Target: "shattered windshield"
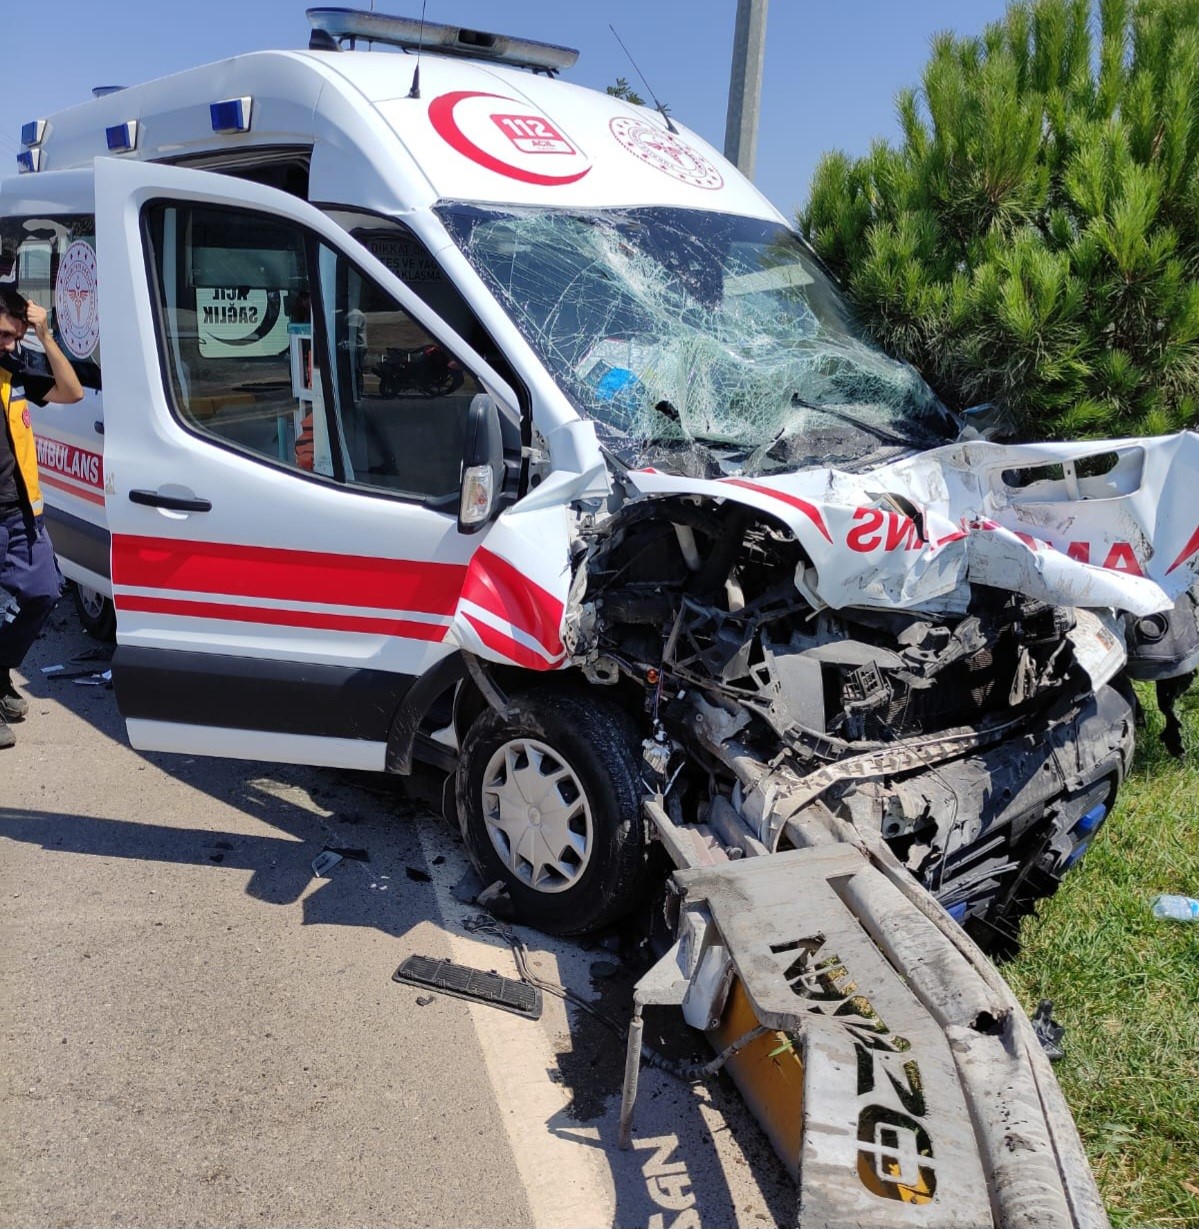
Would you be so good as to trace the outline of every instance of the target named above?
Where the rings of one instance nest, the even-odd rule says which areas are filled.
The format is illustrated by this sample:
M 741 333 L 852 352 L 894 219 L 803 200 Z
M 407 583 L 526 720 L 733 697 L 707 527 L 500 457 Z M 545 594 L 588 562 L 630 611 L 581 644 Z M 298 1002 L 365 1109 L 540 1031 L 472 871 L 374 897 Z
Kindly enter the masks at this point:
M 666 207 L 591 211 L 448 204 L 437 210 L 456 242 L 580 411 L 595 420 L 601 440 L 624 462 L 694 474 L 767 473 L 813 463 L 847 464 L 945 442 L 957 433 L 951 418 L 915 370 L 890 358 L 856 335 L 836 290 L 792 231 L 766 220 Z

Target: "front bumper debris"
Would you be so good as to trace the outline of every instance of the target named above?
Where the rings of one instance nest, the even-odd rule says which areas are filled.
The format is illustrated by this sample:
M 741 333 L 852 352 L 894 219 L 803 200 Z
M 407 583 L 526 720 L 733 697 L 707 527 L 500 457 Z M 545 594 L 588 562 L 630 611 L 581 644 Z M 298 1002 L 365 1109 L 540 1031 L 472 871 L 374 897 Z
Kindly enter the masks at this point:
M 675 872 L 680 939 L 636 987 L 635 1025 L 645 1005 L 674 1004 L 722 1050 L 748 1036 L 726 1066 L 798 1185 L 798 1223 L 805 1228 L 1042 1229 L 1046 1226 L 1101 1229 L 1109 1223 L 1068 1109 L 1030 1022 L 986 957 L 877 839 L 870 840 L 830 814 L 823 824 L 806 824 L 807 847 L 715 865 L 693 864 Z M 626 1135 L 631 1123 L 641 1029 L 633 1027 L 621 1122 Z M 679 830 L 653 802 L 649 818 L 679 852 Z

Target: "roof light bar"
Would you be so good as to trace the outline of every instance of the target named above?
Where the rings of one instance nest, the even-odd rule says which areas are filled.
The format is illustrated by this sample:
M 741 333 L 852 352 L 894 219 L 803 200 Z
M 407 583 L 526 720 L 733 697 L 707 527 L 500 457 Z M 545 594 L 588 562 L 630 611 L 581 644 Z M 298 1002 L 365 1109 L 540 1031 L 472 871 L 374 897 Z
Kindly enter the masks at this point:
M 39 170 L 42 153 L 41 149 L 27 149 L 18 152 L 17 157 L 18 168 L 20 173 L 35 172 Z
M 210 111 L 212 131 L 218 133 L 233 133 L 250 131 L 251 122 L 252 95 L 224 100 L 210 104 Z
M 26 147 L 30 147 L 40 144 L 44 137 L 47 121 L 43 119 L 37 119 L 23 124 L 21 130 L 21 144 Z
M 131 151 L 136 147 L 138 132 L 138 121 L 128 121 L 127 122 L 108 127 L 105 131 L 108 150 L 113 153 L 122 153 Z
M 580 53 L 570 48 L 499 34 L 428 22 L 369 11 L 340 8 L 311 8 L 306 11 L 311 27 L 336 39 L 361 39 L 414 50 L 421 47 L 437 53 L 500 62 L 553 74 L 573 67 Z

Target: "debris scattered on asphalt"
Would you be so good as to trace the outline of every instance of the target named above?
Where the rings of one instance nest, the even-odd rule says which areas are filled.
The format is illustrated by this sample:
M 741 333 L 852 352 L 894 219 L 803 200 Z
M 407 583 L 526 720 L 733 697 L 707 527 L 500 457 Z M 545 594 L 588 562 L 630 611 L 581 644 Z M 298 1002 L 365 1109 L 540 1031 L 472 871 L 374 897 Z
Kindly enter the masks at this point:
M 468 868 L 459 880 L 451 889 L 451 894 L 455 900 L 465 904 L 472 905 L 476 903 L 478 897 L 484 886 L 473 870 Z
M 415 867 L 407 866 L 405 870 L 407 877 L 414 882 L 425 883 L 431 882 L 431 876 L 426 872 Z
M 331 847 L 327 847 L 329 851 L 335 853 L 344 859 L 366 863 L 370 862 L 369 852 L 365 849 L 359 848 Z
M 516 916 L 516 911 L 505 884 L 501 880 L 497 880 L 477 895 L 474 902 L 497 918 L 504 920 L 514 920 Z
M 329 870 L 342 860 L 342 855 L 330 849 L 325 849 L 311 863 L 313 875 L 319 877 L 327 876 Z
M 432 1004 L 435 1000 L 435 996 L 431 995 L 420 995 L 415 1000 L 415 1005 L 423 1007 Z
M 539 1019 L 542 1012 L 542 995 L 540 989 L 527 982 L 457 964 L 447 960 L 415 955 L 405 959 L 393 975 L 393 980 L 432 989 L 452 996 L 483 1003 L 534 1020 Z
M 97 646 L 78 653 L 72 658 L 72 662 L 86 662 L 90 661 L 107 662 L 112 660 L 115 650 L 110 646 Z
M 112 672 L 109 670 L 102 673 L 91 673 L 75 676 L 73 680 L 76 686 L 112 686 Z M 69 677 L 65 675 L 60 677 Z
M 97 671 L 97 663 L 112 661 L 112 650 L 103 646 L 83 651 L 66 663 L 58 663 L 41 667 L 42 674 L 50 678 L 61 679 L 73 679 L 78 685 L 89 686 L 111 686 L 112 677 L 111 670 Z

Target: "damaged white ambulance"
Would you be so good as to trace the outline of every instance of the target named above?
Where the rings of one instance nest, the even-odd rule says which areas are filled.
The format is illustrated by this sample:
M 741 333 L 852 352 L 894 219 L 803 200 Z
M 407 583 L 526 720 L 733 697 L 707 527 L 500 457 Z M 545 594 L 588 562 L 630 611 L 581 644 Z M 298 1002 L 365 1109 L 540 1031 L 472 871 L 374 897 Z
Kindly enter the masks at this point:
M 449 770 L 447 802 L 486 881 L 503 880 L 524 920 L 559 934 L 595 929 L 663 891 L 675 944 L 638 991 L 637 1005 L 672 1001 L 713 1036 L 800 1186 L 803 1225 L 1103 1225 L 1106 1221 L 1067 1112 L 1026 1018 L 963 929 L 991 951 L 1012 950 L 1019 920 L 1082 854 L 1109 812 L 1132 753 L 1133 706 L 1124 675 L 1126 629 L 1157 649 L 1156 673 L 1179 676 L 1199 662 L 1193 597 L 1199 554 L 1199 436 L 1006 448 L 967 434 L 916 374 L 861 339 L 820 263 L 775 209 L 704 141 L 655 112 L 557 80 L 576 53 L 544 44 L 346 9 L 312 9 L 309 50 L 250 54 L 105 96 L 24 127 L 21 174 L 0 184 L 1 275 L 45 305 L 90 394 L 79 406 L 38 411 L 39 453 L 56 547 L 97 631 L 116 608 L 116 697 L 136 748 L 404 772 L 421 756 Z M 780 1106 L 753 1088 L 793 1056 L 803 1102 Z

